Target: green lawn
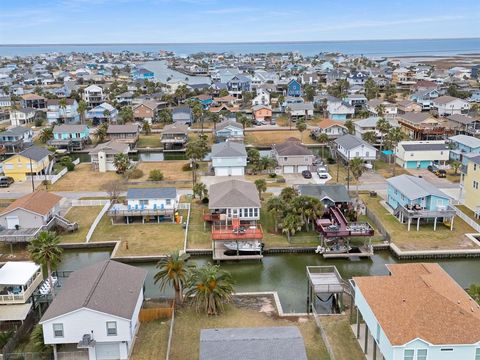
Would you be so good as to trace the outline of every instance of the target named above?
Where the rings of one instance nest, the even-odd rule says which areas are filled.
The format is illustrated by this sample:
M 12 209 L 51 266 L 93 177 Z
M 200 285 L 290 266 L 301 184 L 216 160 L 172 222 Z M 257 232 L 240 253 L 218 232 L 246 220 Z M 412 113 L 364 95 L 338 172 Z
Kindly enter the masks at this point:
M 456 205 L 456 207 L 473 220 L 477 222 L 480 226 L 480 219 L 476 218 L 475 219 L 475 215 L 473 211 L 467 207 L 463 205 Z
M 380 203 L 381 197 L 372 198 L 365 194 L 361 194 L 360 196 L 370 211 L 372 211 L 379 219 L 386 230 L 390 235 L 393 243 L 403 250 L 429 250 L 452 249 L 470 249 L 477 246 L 464 235 L 475 231 L 457 216 L 454 220 L 454 228 L 451 232 L 449 227 L 439 222 L 437 225 L 437 230 L 433 232 L 433 224 L 421 224 L 419 231 L 416 231 L 416 224 L 412 222 L 411 231 L 407 231 L 407 225 L 399 222 L 397 218 L 391 214 Z
M 145 135 L 146 134 L 141 134 L 137 143 L 137 147 L 140 148 L 157 148 L 161 147 L 160 138 L 160 134 L 156 133 L 155 134 Z
M 207 223 L 204 229 L 203 214 L 203 210 L 207 211 L 208 209 L 207 205 L 201 203 L 197 200 L 192 200 L 191 206 L 191 210 L 189 227 L 188 240 L 187 247 L 191 249 L 212 249 L 211 230 L 211 226 Z
M 334 316 L 322 316 L 320 319 L 336 359 L 339 360 L 359 360 L 366 359 L 355 336 L 351 329 L 349 321 L 347 316 L 338 315 Z
M 86 235 L 90 227 L 94 220 L 97 216 L 102 208 L 101 206 L 80 206 L 76 207 L 72 207 L 65 216 L 67 219 L 78 223 L 79 227 L 77 231 L 69 233 L 65 233 L 61 234 L 61 242 L 66 243 L 77 243 L 86 241 Z
M 376 172 L 385 178 L 389 178 L 394 176 L 392 172 L 392 165 L 388 163 L 381 160 L 377 160 L 374 164 L 374 168 Z M 409 174 L 409 172 L 405 169 L 395 164 L 395 176 L 396 176 L 404 174 Z

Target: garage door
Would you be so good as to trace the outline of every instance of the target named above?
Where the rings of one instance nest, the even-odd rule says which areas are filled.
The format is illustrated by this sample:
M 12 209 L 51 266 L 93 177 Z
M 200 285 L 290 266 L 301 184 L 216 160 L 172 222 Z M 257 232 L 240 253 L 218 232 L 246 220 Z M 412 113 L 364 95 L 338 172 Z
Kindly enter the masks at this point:
M 308 166 L 299 166 L 297 167 L 298 169 L 298 171 L 296 172 L 301 173 L 303 171 L 308 170 Z
M 228 176 L 229 174 L 229 169 L 225 167 L 221 167 L 219 168 L 215 168 L 215 175 L 218 176 Z
M 283 172 L 286 174 L 290 174 L 294 173 L 294 166 L 284 166 L 283 168 Z
M 6 217 L 7 229 L 15 229 L 16 225 L 19 225 L 19 218 L 16 216 L 7 217 L 9 216 Z
M 235 168 L 231 168 L 231 175 L 235 176 L 239 176 L 244 175 L 243 167 L 233 167 Z
M 120 359 L 120 353 L 119 344 L 117 343 L 106 343 L 102 344 L 98 343 L 95 346 L 97 360 L 115 360 Z

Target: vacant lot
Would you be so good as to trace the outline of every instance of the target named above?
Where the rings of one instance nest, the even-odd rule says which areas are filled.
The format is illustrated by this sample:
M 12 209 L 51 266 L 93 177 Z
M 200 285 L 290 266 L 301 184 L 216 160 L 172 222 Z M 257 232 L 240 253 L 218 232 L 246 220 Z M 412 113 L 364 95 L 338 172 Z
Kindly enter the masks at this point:
M 286 140 L 291 137 L 302 139 L 303 143 L 308 144 L 312 144 L 317 142 L 309 137 L 309 131 L 305 130 L 303 133 L 303 140 L 300 133 L 300 132 L 292 127 L 293 130 L 280 130 L 258 131 L 250 131 L 246 132 L 245 143 L 250 144 L 256 146 L 270 146 L 273 144 L 278 144 L 282 143 Z
M 122 177 L 114 172 L 101 173 L 92 170 L 90 164 L 86 163 L 82 163 L 75 167 L 75 170 L 66 174 L 57 182 L 49 187 L 49 191 L 103 191 L 104 186 L 110 181 L 122 179 Z
M 205 204 L 201 204 L 198 200 L 193 200 L 191 204 L 191 208 L 189 228 L 188 239 L 188 248 L 193 249 L 212 249 L 211 231 L 211 227 L 208 223 L 204 228 L 203 215 L 203 211 L 207 212 L 209 210 Z
M 70 233 L 65 233 L 61 235 L 61 241 L 63 242 L 70 243 L 85 242 L 87 233 L 90 227 L 94 220 L 97 216 L 102 208 L 101 206 L 78 206 L 76 207 L 72 207 L 68 212 L 65 217 L 69 220 L 78 223 L 79 227 L 77 231 Z
M 385 178 L 388 178 L 404 174 L 409 174 L 409 172 L 405 169 L 395 164 L 394 170 L 395 172 L 395 176 L 392 171 L 393 169 L 392 165 L 383 161 L 379 160 L 375 161 L 374 168 L 376 172 Z
M 164 176 L 164 180 L 192 180 L 192 171 L 183 171 L 182 167 L 185 165 L 189 165 L 191 161 L 185 160 L 167 160 L 169 161 L 151 162 L 142 162 L 138 163 L 137 168 L 143 171 L 144 174 L 142 178 L 138 179 L 131 180 L 134 181 L 148 181 L 150 170 L 161 170 Z

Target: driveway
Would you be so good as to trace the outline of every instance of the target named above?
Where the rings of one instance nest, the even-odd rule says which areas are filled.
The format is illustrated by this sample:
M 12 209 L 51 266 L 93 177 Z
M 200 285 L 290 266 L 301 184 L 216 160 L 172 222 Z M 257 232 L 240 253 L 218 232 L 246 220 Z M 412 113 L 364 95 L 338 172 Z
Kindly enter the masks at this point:
M 459 184 L 457 183 L 453 183 L 448 180 L 445 178 L 439 178 L 433 173 L 425 169 L 409 169 L 408 172 L 415 176 L 421 176 L 427 181 L 434 185 L 438 188 L 459 188 Z
M 320 179 L 317 173 L 312 172 L 312 178 L 310 179 L 306 179 L 300 174 L 284 174 L 282 175 L 285 179 L 288 186 L 298 185 L 305 184 L 324 184 L 332 178 L 329 174 L 327 179 Z

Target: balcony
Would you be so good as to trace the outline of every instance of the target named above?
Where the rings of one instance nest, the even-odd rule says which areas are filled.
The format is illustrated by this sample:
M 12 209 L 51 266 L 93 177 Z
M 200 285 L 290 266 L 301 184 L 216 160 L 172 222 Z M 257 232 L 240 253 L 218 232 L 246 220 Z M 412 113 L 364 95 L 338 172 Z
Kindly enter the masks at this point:
M 21 304 L 26 303 L 33 293 L 36 290 L 43 280 L 43 276 L 40 267 L 36 266 L 37 270 L 32 274 L 26 273 L 22 273 L 22 271 L 13 269 L 13 268 L 26 263 L 20 262 L 10 269 L 8 265 L 12 262 L 5 264 L 2 270 L 7 266 L 6 272 L 13 271 L 17 272 L 14 276 L 10 276 L 11 281 L 3 281 L 0 285 L 0 304 L 4 305 L 7 304 Z M 19 278 L 24 278 L 27 280 L 22 280 Z M 26 269 L 27 273 L 30 269 Z
M 107 212 L 108 216 L 114 217 L 121 216 L 171 216 L 176 211 L 172 208 L 170 209 L 162 208 L 151 208 L 137 207 L 137 208 L 122 204 L 114 204 Z
M 236 227 L 231 226 L 219 225 L 212 225 L 212 240 L 227 240 L 225 241 L 234 240 L 259 240 L 263 239 L 263 231 L 261 225 L 257 224 L 258 225 L 248 225 Z

